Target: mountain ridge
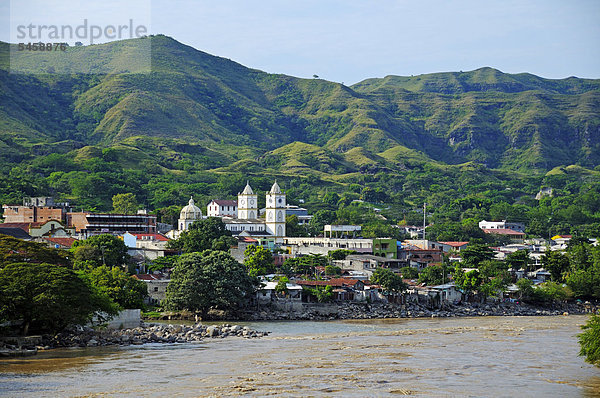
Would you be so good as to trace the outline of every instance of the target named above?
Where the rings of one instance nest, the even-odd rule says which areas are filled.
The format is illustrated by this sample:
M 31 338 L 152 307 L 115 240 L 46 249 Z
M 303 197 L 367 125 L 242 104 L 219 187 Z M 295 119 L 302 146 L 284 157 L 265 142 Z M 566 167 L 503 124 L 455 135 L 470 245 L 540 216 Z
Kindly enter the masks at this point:
M 394 75 L 366 80 L 350 86 L 319 79 L 305 79 L 252 69 L 225 58 L 210 55 L 162 35 L 67 49 L 66 54 L 25 54 L 21 64 L 26 70 L 44 65 L 49 74 L 9 74 L 7 59 L 10 44 L 0 42 L 0 158 L 7 164 L 16 164 L 59 153 L 84 162 L 103 152 L 130 168 L 135 166 L 115 154 L 127 154 L 163 174 L 176 175 L 186 169 L 194 172 L 296 174 L 310 175 L 329 181 L 346 181 L 358 175 L 381 172 L 395 174 L 426 165 L 437 170 L 459 169 L 468 163 L 492 170 L 541 176 L 559 166 L 576 165 L 592 169 L 600 164 L 600 79 L 546 79 L 528 73 L 508 74 L 486 66 L 469 72 L 446 72 L 406 77 Z M 130 66 L 126 56 L 148 45 L 152 48 L 152 67 L 149 74 L 120 73 Z M 82 75 L 50 73 L 69 62 L 94 66 L 108 73 Z M 101 148 L 101 153 L 85 150 L 85 156 L 78 156 L 88 147 Z

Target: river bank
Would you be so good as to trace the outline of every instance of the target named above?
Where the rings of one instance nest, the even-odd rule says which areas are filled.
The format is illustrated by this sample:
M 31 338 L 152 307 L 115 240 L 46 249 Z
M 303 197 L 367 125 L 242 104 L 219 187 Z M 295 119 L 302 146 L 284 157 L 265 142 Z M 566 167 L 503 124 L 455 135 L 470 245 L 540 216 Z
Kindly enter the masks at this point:
M 581 315 L 595 313 L 600 309 L 600 305 L 591 303 L 555 303 L 545 306 L 538 306 L 522 303 L 464 303 L 457 305 L 449 304 L 436 309 L 419 303 L 409 303 L 401 305 L 386 303 L 359 303 L 355 302 L 333 303 L 293 303 L 276 301 L 268 305 L 262 305 L 256 309 L 243 311 L 233 314 L 217 311 L 211 311 L 205 320 L 265 321 L 276 320 L 340 320 L 363 319 L 452 317 L 495 316 L 538 316 Z M 165 312 L 142 319 L 149 320 L 180 320 L 199 321 L 200 315 L 193 312 Z
M 89 327 L 78 327 L 69 329 L 54 335 L 30 336 L 26 338 L 13 337 L 8 341 L 0 341 L 0 356 L 8 357 L 32 355 L 38 351 L 70 347 L 84 347 L 140 345 L 151 343 L 157 343 L 168 344 L 198 342 L 208 339 L 235 337 L 250 338 L 256 338 L 266 336 L 270 332 L 261 332 L 237 325 L 224 324 L 219 326 L 213 325 L 208 326 L 199 323 L 194 325 L 152 324 L 144 324 L 140 327 L 125 329 L 109 329 L 99 330 Z
M 399 318 L 410 318 L 494 316 L 546 316 L 591 314 L 598 311 L 599 306 L 587 303 L 557 303 L 547 306 L 534 306 L 522 303 L 467 303 L 456 305 L 449 304 L 442 307 L 433 309 L 418 303 L 408 303 L 404 305 L 388 304 L 344 303 L 342 304 L 315 306 L 303 306 L 301 311 L 288 311 L 279 309 L 274 306 L 241 314 L 241 320 L 329 320 Z

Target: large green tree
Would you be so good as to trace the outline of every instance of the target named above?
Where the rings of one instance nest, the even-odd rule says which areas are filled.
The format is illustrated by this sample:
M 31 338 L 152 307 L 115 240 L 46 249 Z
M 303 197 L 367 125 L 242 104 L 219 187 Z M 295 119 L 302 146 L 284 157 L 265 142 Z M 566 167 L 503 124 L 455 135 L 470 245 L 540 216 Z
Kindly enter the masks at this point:
M 226 229 L 225 225 L 221 219 L 217 217 L 209 217 L 205 219 L 198 220 L 191 224 L 188 230 L 183 232 L 179 238 L 169 242 L 169 247 L 181 250 L 185 253 L 201 252 L 205 250 L 220 250 L 225 251 L 235 244 L 235 239 L 231 237 L 231 232 Z
M 402 277 L 394 273 L 390 269 L 380 267 L 375 269 L 370 279 L 372 283 L 380 285 L 386 292 L 391 293 L 400 293 L 406 290 L 409 287 L 403 282 Z
M 0 271 L 0 318 L 4 320 L 23 320 L 22 333 L 27 334 L 30 326 L 41 332 L 54 332 L 73 324 L 82 324 L 88 321 L 95 313 L 100 311 L 105 313 L 115 315 L 119 308 L 106 296 L 73 270 L 60 265 L 44 263 L 13 263 L 5 266 Z
M 100 266 L 86 272 L 85 275 L 94 286 L 98 288 L 101 292 L 106 294 L 112 300 L 124 309 L 136 309 L 144 307 L 144 299 L 147 295 L 147 284 L 130 276 L 120 268 L 114 267 Z
M 244 253 L 245 257 L 244 261 L 248 274 L 253 277 L 261 275 L 271 274 L 276 271 L 273 259 L 272 253 L 267 249 L 262 246 L 254 245 L 248 245 Z
M 460 252 L 462 259 L 462 263 L 465 268 L 477 268 L 482 261 L 489 260 L 493 258 L 494 254 L 493 250 L 488 247 L 487 245 L 479 243 L 474 243 L 476 244 L 471 244 Z
M 96 266 L 105 265 L 111 267 L 125 265 L 129 259 L 127 252 L 127 248 L 122 240 L 115 236 L 108 234 L 103 234 L 90 237 L 84 240 L 74 242 L 71 249 L 74 254 L 75 260 L 75 266 L 78 268 L 86 268 L 86 266 Z M 86 247 L 84 250 L 82 247 Z
M 226 252 L 208 250 L 201 253 L 193 253 L 182 255 L 173 270 L 167 290 L 165 304 L 166 308 L 173 310 L 180 310 L 185 309 L 193 311 L 199 311 L 204 318 L 211 308 L 229 311 L 234 311 L 239 308 L 248 300 L 255 290 L 257 283 L 256 279 L 249 276 L 245 268 Z
M 139 207 L 139 205 L 135 194 L 131 193 L 126 193 L 122 194 L 117 194 L 112 197 L 113 212 L 119 214 L 135 214 Z
M 68 252 L 50 248 L 44 244 L 33 242 L 29 242 L 5 235 L 0 234 L 0 268 L 8 264 L 19 262 L 49 263 L 70 266 L 71 262 L 68 257 Z

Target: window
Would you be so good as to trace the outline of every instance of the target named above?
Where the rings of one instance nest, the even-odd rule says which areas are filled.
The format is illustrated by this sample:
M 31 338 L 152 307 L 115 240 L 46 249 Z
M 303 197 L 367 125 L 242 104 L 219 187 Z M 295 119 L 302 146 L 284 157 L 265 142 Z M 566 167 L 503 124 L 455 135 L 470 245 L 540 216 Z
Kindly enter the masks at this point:
M 154 287 L 154 292 L 158 292 L 159 288 L 158 287 Z

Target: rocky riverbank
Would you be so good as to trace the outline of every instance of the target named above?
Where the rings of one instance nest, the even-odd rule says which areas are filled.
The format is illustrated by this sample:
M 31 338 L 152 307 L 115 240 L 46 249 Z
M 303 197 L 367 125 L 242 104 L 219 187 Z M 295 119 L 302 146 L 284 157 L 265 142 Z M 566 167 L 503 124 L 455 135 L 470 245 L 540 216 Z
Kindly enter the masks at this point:
M 256 338 L 266 336 L 270 332 L 261 332 L 237 325 L 224 324 L 219 326 L 209 326 L 198 323 L 192 326 L 167 324 L 146 324 L 136 328 L 116 330 L 98 330 L 88 327 L 79 327 L 64 331 L 55 335 L 44 335 L 37 338 L 20 341 L 20 346 L 0 341 L 0 356 L 20 356 L 24 353 L 30 355 L 39 350 L 46 350 L 63 347 L 87 347 L 110 346 L 140 345 L 150 343 L 159 343 L 168 344 L 198 342 L 208 339 L 235 337 L 248 338 Z
M 300 311 L 283 311 L 268 306 L 255 311 L 245 313 L 240 317 L 245 320 L 316 320 L 399 318 L 487 316 L 541 316 L 587 314 L 596 312 L 600 307 L 592 304 L 562 303 L 546 307 L 512 303 L 491 303 L 487 304 L 471 303 L 456 305 L 447 305 L 438 309 L 433 309 L 418 303 L 409 303 L 404 305 L 388 304 L 342 303 L 334 306 L 332 312 L 332 305 L 326 305 L 320 306 L 316 305 L 306 306 Z

